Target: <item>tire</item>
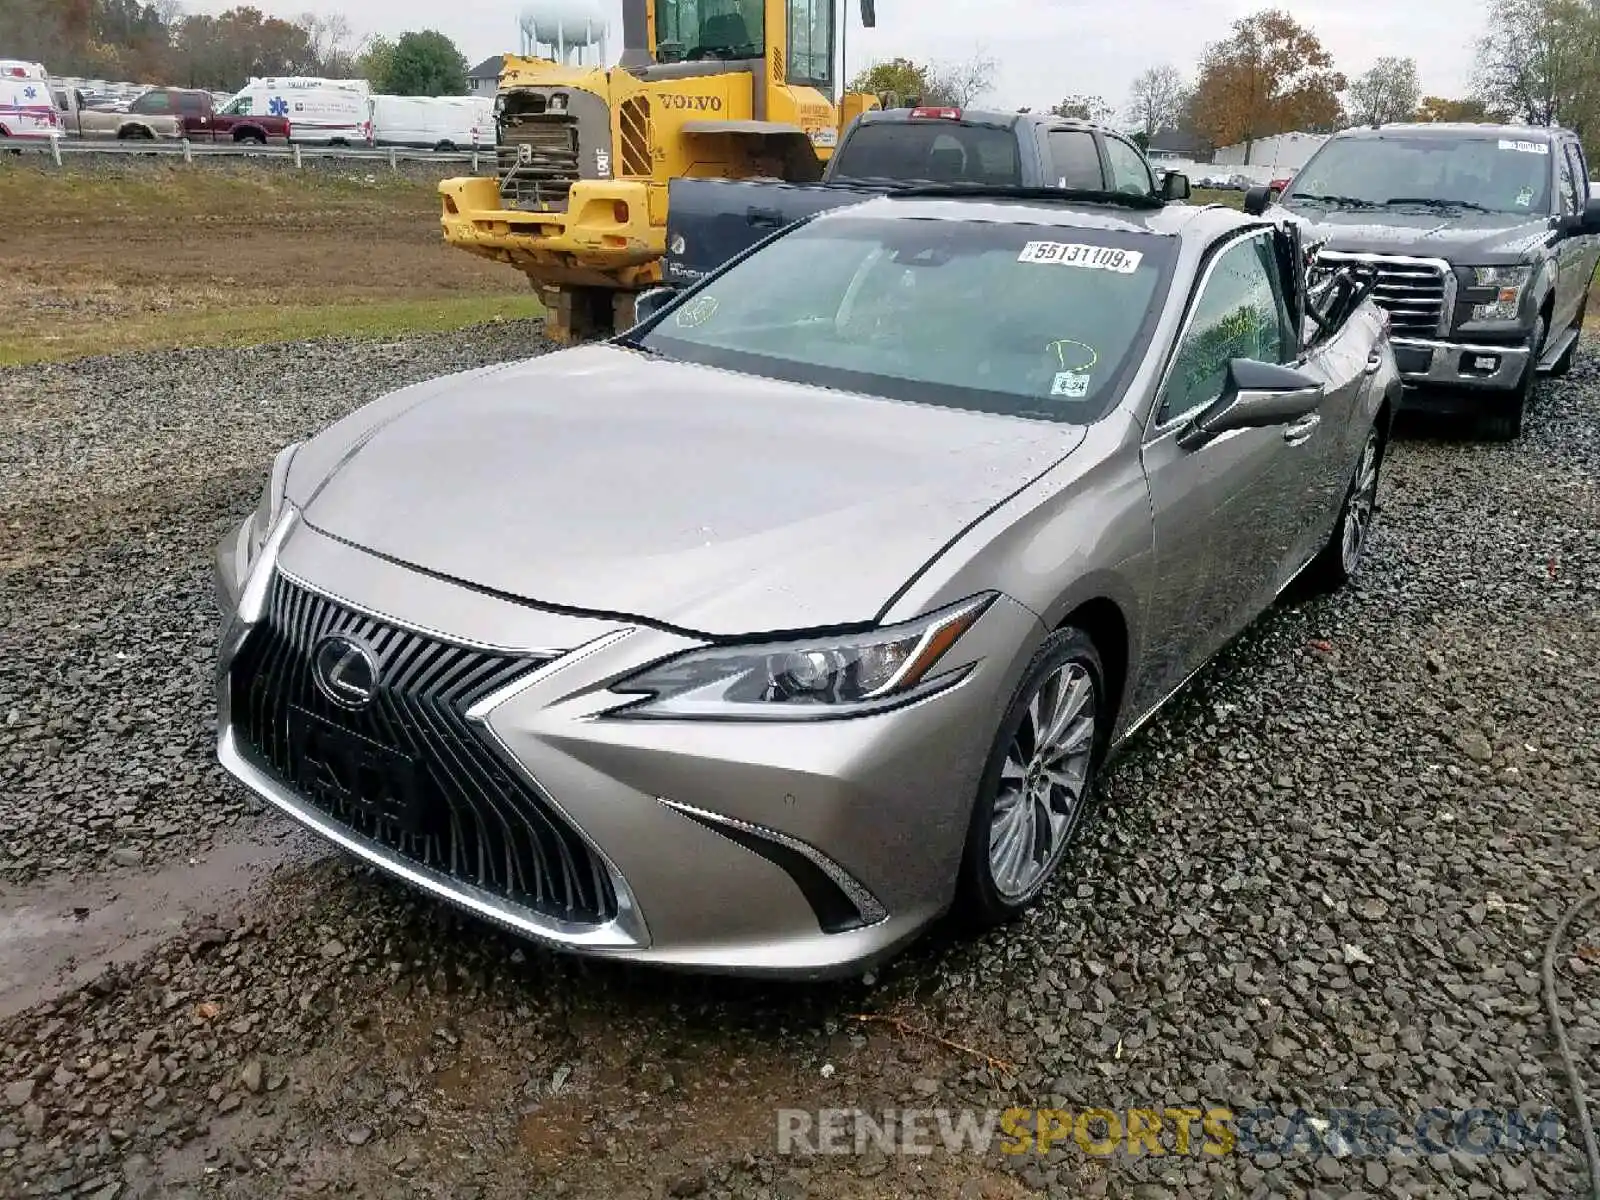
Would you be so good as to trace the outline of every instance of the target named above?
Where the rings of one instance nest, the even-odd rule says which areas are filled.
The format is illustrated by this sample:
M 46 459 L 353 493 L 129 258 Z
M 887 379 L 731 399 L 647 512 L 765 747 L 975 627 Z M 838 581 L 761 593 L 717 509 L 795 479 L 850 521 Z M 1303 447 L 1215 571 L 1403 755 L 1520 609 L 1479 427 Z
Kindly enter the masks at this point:
M 1101 659 L 1091 639 L 1081 630 L 1069 626 L 1051 635 L 1035 654 L 1000 722 L 979 785 L 964 852 L 953 913 L 958 921 L 978 931 L 1013 921 L 1033 904 L 1058 870 L 1089 809 L 1097 771 L 1109 738 L 1113 716 L 1109 708 Z M 1040 774 L 1042 759 L 1036 757 L 1035 703 L 1067 720 L 1055 743 L 1056 764 L 1066 767 L 1061 781 Z M 1037 843 L 1041 831 L 1051 840 L 1045 848 Z M 1007 849 L 1023 861 L 1007 862 Z M 1074 705 L 1069 710 L 1057 707 L 1063 701 Z
M 236 141 L 242 144 L 257 146 L 263 146 L 267 143 L 265 137 L 255 133 L 246 133 L 239 136 Z
M 1577 334 L 1559 359 L 1553 364 L 1548 372 L 1550 378 L 1562 378 L 1568 375 L 1575 361 L 1582 338 L 1582 333 L 1586 317 L 1587 295 L 1579 308 L 1573 328 Z
M 1327 594 L 1340 590 L 1353 580 L 1363 560 L 1376 512 L 1376 498 L 1386 445 L 1381 431 L 1375 426 L 1369 431 L 1335 524 L 1327 542 L 1308 566 L 1302 578 L 1314 592 Z
M 1521 435 L 1525 413 L 1530 405 L 1537 380 L 1537 363 L 1544 346 L 1547 329 L 1547 319 L 1541 314 L 1537 321 L 1529 342 L 1530 352 L 1527 366 L 1516 388 L 1502 397 L 1490 397 L 1488 407 L 1478 418 L 1479 435 L 1487 440 L 1506 442 L 1517 440 Z
M 153 140 L 153 134 L 147 129 L 140 127 L 131 127 L 119 132 L 119 140 L 127 140 L 148 141 Z

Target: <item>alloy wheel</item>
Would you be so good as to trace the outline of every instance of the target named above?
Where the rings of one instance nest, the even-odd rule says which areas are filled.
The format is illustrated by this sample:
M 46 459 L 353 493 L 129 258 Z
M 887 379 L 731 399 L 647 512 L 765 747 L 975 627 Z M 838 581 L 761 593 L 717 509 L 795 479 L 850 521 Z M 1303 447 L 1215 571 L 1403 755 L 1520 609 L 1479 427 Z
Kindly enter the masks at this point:
M 1343 570 L 1347 576 L 1354 574 L 1364 551 L 1374 512 L 1378 481 L 1378 437 L 1375 430 L 1370 432 L 1359 463 L 1351 496 L 1346 510 L 1342 532 L 1341 559 Z
M 1003 762 L 990 825 L 989 868 L 996 891 L 1008 902 L 1019 901 L 1041 886 L 1068 845 L 1084 811 L 1096 736 L 1097 695 L 1093 678 L 1081 663 L 1069 661 L 1047 676 L 1032 697 Z

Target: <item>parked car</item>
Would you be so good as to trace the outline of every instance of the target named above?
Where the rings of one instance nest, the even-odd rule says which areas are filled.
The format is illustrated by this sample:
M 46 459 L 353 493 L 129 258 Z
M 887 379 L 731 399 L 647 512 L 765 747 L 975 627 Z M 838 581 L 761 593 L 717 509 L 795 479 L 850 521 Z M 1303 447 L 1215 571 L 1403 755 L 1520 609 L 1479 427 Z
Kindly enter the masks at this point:
M 88 139 L 112 139 L 124 141 L 179 140 L 182 135 L 181 118 L 169 108 L 132 111 L 144 98 L 134 102 L 127 111 L 87 107 L 85 94 L 79 89 L 73 88 L 54 93 L 58 122 L 67 136 Z
M 265 145 L 269 143 L 287 144 L 292 133 L 291 121 L 284 117 L 245 111 L 243 106 L 228 105 L 220 111 L 216 108 L 214 98 L 209 92 L 191 89 L 155 88 L 140 96 L 129 108 L 130 115 L 175 115 L 180 123 L 181 136 L 192 142 L 214 142 Z
M 0 60 L 0 137 L 43 140 L 62 135 L 62 131 L 43 65 L 15 60 Z
M 492 148 L 497 144 L 493 97 L 422 97 L 373 95 L 373 142 L 378 147 L 389 146 L 449 152 L 484 147 Z
M 1566 129 L 1478 124 L 1414 124 L 1349 130 L 1326 141 L 1278 200 L 1285 210 L 1308 223 L 1307 238 L 1322 243 L 1321 260 L 1332 266 L 1367 263 L 1381 274 L 1376 298 L 1393 316 L 1397 360 L 1407 385 L 1407 406 L 1473 416 L 1486 436 L 1508 440 L 1519 436 L 1538 373 L 1561 376 L 1573 365 L 1600 248 L 1600 192 L 1592 191 L 1581 140 Z M 1257 192 L 1246 206 L 1263 212 L 1271 197 Z
M 1312 297 L 1295 224 L 1138 196 L 1094 204 L 1019 199 L 1007 188 L 889 197 L 809 218 L 688 290 L 646 295 L 642 323 L 616 340 L 421 383 L 379 399 L 276 457 L 257 510 L 220 545 L 219 759 L 240 781 L 330 842 L 431 894 L 557 948 L 696 969 L 809 976 L 849 971 L 892 953 L 952 905 L 979 924 L 1013 919 L 1061 872 L 1104 758 L 1299 575 L 1336 588 L 1361 565 L 1398 381 L 1382 315 L 1347 272 Z
M 251 81 L 223 110 L 223 115 L 246 117 L 272 116 L 286 119 L 292 128 L 291 139 L 297 143 L 346 147 L 371 145 L 373 137 L 373 103 L 370 94 L 356 87 L 320 81 L 267 79 Z
M 1158 182 L 1134 141 L 1108 125 L 1048 115 L 968 110 L 952 107 L 920 107 L 867 112 L 851 124 L 824 171 L 822 182 L 812 184 L 682 177 L 670 180 L 664 279 L 670 284 L 692 283 L 785 225 L 829 209 L 853 204 L 907 186 L 955 184 L 1031 187 L 1187 199 L 1188 179 L 1171 171 Z

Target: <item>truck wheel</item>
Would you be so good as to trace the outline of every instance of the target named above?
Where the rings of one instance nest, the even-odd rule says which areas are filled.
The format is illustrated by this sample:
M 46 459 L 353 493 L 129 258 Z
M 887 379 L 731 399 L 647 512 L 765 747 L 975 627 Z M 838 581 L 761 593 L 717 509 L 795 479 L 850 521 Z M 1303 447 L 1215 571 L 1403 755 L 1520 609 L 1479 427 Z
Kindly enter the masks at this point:
M 1576 317 L 1574 328 L 1576 335 L 1562 355 L 1550 368 L 1548 375 L 1553 378 L 1564 378 L 1570 371 L 1575 361 L 1582 338 L 1582 333 L 1586 316 L 1587 298 L 1586 296 Z
M 266 138 L 261 134 L 254 132 L 246 132 L 239 135 L 236 140 L 240 143 L 261 146 L 266 144 Z
M 1537 379 L 1537 363 L 1544 346 L 1547 327 L 1546 319 L 1542 314 L 1537 320 L 1529 342 L 1530 354 L 1523 376 L 1514 390 L 1502 397 L 1490 397 L 1490 407 L 1479 416 L 1479 431 L 1481 436 L 1488 440 L 1507 442 L 1516 440 L 1521 436 L 1524 416 L 1530 404 Z

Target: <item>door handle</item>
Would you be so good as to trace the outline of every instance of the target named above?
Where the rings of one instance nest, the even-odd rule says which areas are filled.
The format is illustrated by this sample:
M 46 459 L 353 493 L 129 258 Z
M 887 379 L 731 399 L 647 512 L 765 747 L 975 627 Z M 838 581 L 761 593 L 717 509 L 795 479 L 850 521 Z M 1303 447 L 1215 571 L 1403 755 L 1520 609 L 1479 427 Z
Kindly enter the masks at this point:
M 1283 433 L 1284 441 L 1290 445 L 1297 446 L 1307 441 L 1312 435 L 1321 422 L 1321 416 L 1317 413 L 1312 413 L 1287 427 Z
M 782 219 L 778 210 L 752 207 L 747 210 L 747 223 L 754 227 L 778 228 Z

